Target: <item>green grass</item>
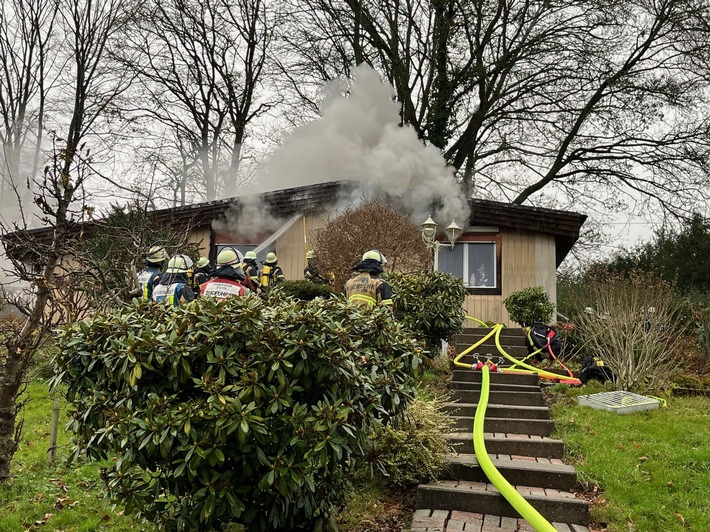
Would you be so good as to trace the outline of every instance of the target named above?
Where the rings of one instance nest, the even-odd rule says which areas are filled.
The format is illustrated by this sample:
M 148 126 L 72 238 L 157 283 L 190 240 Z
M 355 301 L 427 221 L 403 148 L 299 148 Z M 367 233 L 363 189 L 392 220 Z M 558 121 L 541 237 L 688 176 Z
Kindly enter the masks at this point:
M 108 466 L 107 462 L 92 463 L 85 461 L 67 466 L 66 461 L 71 449 L 71 434 L 64 429 L 67 419 L 62 401 L 57 457 L 54 466 L 49 465 L 47 455 L 53 399 L 49 397 L 48 386 L 42 382 L 32 382 L 27 390 L 30 400 L 22 412 L 25 424 L 20 447 L 13 460 L 11 481 L 0 484 L 0 532 L 49 531 L 76 532 L 95 532 L 158 531 L 155 526 L 122 513 L 121 508 L 112 509 L 104 505 L 104 486 L 100 476 L 101 468 Z M 345 532 L 377 527 L 377 523 L 402 523 L 408 520 L 412 512 L 407 503 L 414 503 L 414 494 L 407 492 L 393 496 L 367 484 L 363 487 L 338 519 L 340 529 Z M 225 528 L 225 532 L 237 532 L 244 529 L 233 523 Z
M 592 511 L 594 522 L 607 525 L 609 531 L 667 532 L 685 530 L 710 531 L 710 397 L 674 397 L 668 400 L 668 406 L 657 410 L 623 415 L 576 406 L 576 394 L 600 392 L 602 388 L 563 391 L 558 387 L 557 403 L 553 409 L 557 430 L 556 436 L 564 440 L 569 460 L 577 469 L 583 484 L 592 491 L 595 486 L 599 490 Z
M 122 514 L 119 508 L 112 510 L 103 505 L 104 490 L 99 470 L 107 464 L 85 462 L 67 466 L 66 461 L 71 448 L 70 434 L 64 429 L 67 419 L 63 411 L 60 420 L 57 457 L 53 467 L 48 462 L 49 434 L 53 399 L 49 397 L 48 387 L 44 383 L 34 382 L 28 387 L 29 401 L 22 413 L 26 420 L 20 446 L 12 463 L 12 479 L 8 482 L 0 483 L 0 532 L 20 532 L 29 530 L 91 532 L 106 531 L 116 532 L 133 531 L 154 531 L 155 527 Z

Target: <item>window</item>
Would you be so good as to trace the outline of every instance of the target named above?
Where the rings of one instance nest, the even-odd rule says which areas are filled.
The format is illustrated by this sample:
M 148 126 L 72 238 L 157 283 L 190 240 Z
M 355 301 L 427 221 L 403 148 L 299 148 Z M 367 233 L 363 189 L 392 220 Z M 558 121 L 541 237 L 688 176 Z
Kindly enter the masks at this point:
M 449 273 L 464 280 L 464 284 L 472 293 L 489 294 L 501 294 L 500 269 L 498 250 L 499 244 L 495 238 L 487 237 L 487 240 L 457 242 L 453 249 L 449 247 L 440 247 L 438 263 L 440 271 Z

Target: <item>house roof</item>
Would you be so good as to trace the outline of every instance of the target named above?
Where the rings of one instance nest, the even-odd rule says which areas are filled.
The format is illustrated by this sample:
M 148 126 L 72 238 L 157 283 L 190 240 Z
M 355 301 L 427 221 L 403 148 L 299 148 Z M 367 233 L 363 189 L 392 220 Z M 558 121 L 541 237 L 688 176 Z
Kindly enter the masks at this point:
M 470 219 L 470 225 L 491 225 L 551 235 L 555 237 L 556 247 L 556 265 L 559 266 L 571 249 L 579 237 L 581 228 L 588 216 L 576 212 L 557 210 L 479 199 L 470 199 L 469 203 L 472 213 Z
M 580 229 L 587 216 L 573 212 L 518 205 L 482 199 L 470 199 L 471 213 L 469 225 L 494 226 L 553 235 L 556 242 L 556 261 L 558 266 L 569 252 L 579 236 Z M 262 194 L 258 197 L 267 207 L 272 216 L 286 218 L 298 213 L 314 213 L 322 211 L 334 204 L 342 197 L 349 197 L 348 193 L 357 188 L 358 182 L 339 181 L 289 188 Z M 200 227 L 224 216 L 229 209 L 240 209 L 240 197 L 156 210 L 151 213 L 156 223 L 165 224 L 190 224 L 194 227 Z M 51 238 L 53 228 L 36 228 L 25 233 L 40 242 Z M 80 228 L 84 234 L 102 226 L 102 220 L 81 223 Z M 3 236 L 12 240 L 14 236 L 20 241 L 20 232 Z

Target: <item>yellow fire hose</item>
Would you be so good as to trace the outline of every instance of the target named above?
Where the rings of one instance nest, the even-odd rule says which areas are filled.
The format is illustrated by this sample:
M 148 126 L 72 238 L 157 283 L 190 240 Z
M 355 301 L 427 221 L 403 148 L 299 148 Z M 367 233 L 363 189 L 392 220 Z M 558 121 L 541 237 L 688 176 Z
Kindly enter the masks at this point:
M 500 332 L 503 328 L 503 324 L 495 324 L 487 335 L 457 356 L 453 363 L 460 366 L 471 368 L 471 365 L 462 364 L 457 364 L 461 357 L 484 343 L 489 338 L 495 335 L 495 343 L 497 348 L 501 355 L 514 364 L 511 368 L 501 368 L 500 371 L 508 373 L 529 374 L 536 374 L 540 377 L 546 379 L 563 381 L 568 384 L 580 384 L 582 382 L 568 376 L 550 372 L 534 367 L 516 359 L 507 353 L 500 344 Z M 479 320 L 469 316 L 464 316 L 468 319 L 480 323 L 484 323 Z M 516 365 L 526 369 L 517 369 Z
M 506 480 L 493 464 L 485 448 L 484 434 L 484 427 L 485 413 L 488 402 L 490 381 L 489 366 L 483 366 L 482 373 L 481 393 L 475 415 L 473 429 L 473 436 L 474 450 L 479 464 L 487 477 L 518 513 L 538 532 L 556 532 L 555 528 L 517 492 L 513 486 Z
M 487 477 L 518 513 L 538 532 L 556 532 L 555 528 L 517 492 L 513 486 L 506 480 L 493 464 L 485 448 L 484 431 L 485 414 L 488 402 L 490 385 L 490 367 L 485 363 L 481 368 L 482 376 L 480 396 L 475 414 L 473 428 L 473 437 L 474 451 L 480 466 Z M 515 365 L 527 368 L 527 371 L 501 367 L 500 371 L 511 373 L 536 374 L 541 377 L 559 380 L 570 381 L 569 377 L 539 370 L 516 359 L 507 353 L 500 344 L 500 333 L 503 324 L 495 324 L 489 333 L 459 354 L 454 360 L 455 366 L 471 369 L 477 368 L 475 364 L 467 364 L 460 362 L 461 358 L 481 345 L 494 335 L 498 351 Z M 466 315 L 468 319 L 487 326 L 484 322 Z

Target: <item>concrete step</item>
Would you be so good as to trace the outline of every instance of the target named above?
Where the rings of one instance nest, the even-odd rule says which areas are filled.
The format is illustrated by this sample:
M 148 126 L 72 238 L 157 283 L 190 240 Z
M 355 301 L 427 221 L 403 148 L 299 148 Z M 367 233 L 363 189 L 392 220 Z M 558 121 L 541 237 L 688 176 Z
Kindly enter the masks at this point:
M 504 405 L 488 403 L 485 415 L 496 418 L 513 418 L 536 419 L 550 419 L 549 408 L 541 406 L 513 405 Z M 444 410 L 448 413 L 454 416 L 473 417 L 477 407 L 477 403 L 464 403 L 450 403 L 444 406 Z
M 541 436 L 549 436 L 553 431 L 555 427 L 554 422 L 550 419 L 499 418 L 489 417 L 486 411 L 487 415 L 484 421 L 484 431 L 492 433 L 504 433 L 525 434 Z M 472 430 L 474 420 L 474 416 L 452 416 L 454 423 L 452 429 L 457 432 L 463 432 L 467 430 Z
M 564 445 L 561 440 L 536 435 L 507 433 L 486 433 L 483 434 L 486 451 L 490 454 L 515 455 L 547 458 L 563 459 Z M 456 453 L 461 454 L 474 454 L 472 433 L 471 431 L 447 434 L 447 439 Z
M 489 392 L 489 402 L 498 404 L 511 405 L 545 406 L 545 402 L 544 397 L 541 391 L 533 392 L 494 392 Z M 480 390 L 464 390 L 450 389 L 450 396 L 452 401 L 467 403 L 477 403 L 480 397 Z
M 462 531 L 489 532 L 534 532 L 534 528 L 521 517 L 509 517 L 480 513 L 457 511 L 422 509 L 418 509 L 414 514 L 411 528 L 403 532 L 458 532 Z M 559 532 L 590 532 L 587 527 L 575 524 L 552 522 L 552 526 Z
M 491 455 L 491 461 L 507 481 L 514 485 L 520 485 L 550 488 L 565 491 L 571 491 L 576 484 L 577 478 L 576 472 L 574 467 L 563 463 L 562 460 L 514 455 Z M 451 456 L 445 469 L 440 475 L 439 480 L 460 480 L 480 482 L 489 482 L 478 461 L 474 454 L 459 454 Z
M 539 385 L 539 378 L 533 374 L 523 374 L 499 372 L 489 373 L 491 385 L 496 384 L 536 385 Z M 452 380 L 459 381 L 476 382 L 481 383 L 482 372 L 465 368 L 454 367 Z M 464 362 L 472 364 L 474 359 L 466 360 L 469 356 L 464 356 Z
M 489 392 L 517 392 L 534 393 L 541 392 L 541 388 L 538 384 L 526 385 L 507 383 L 496 383 L 490 383 Z M 481 390 L 481 382 L 459 380 L 456 378 L 463 375 L 461 373 L 453 375 L 452 379 L 448 384 L 448 389 L 467 390 Z
M 463 335 L 472 335 L 480 337 L 484 336 L 490 333 L 491 329 L 483 327 L 465 327 L 460 334 Z M 500 332 L 500 336 L 505 336 L 520 337 L 525 338 L 526 334 L 522 328 L 516 327 L 503 327 Z
M 520 515 L 517 512 L 492 484 L 483 482 L 456 481 L 446 480 L 418 486 L 416 507 L 437 510 L 455 510 L 467 512 L 480 513 L 516 518 Z M 575 498 L 571 492 L 552 489 L 519 485 L 514 488 L 536 509 L 549 521 L 587 525 L 589 518 L 589 510 L 587 501 Z
M 477 343 L 482 339 L 467 336 L 457 337 L 453 342 L 457 353 L 464 351 L 473 345 L 478 344 L 471 352 L 485 354 L 490 353 L 493 355 L 498 355 L 498 347 L 494 338 L 490 338 L 481 344 Z M 501 338 L 500 343 L 501 347 L 509 354 L 517 358 L 528 354 L 528 349 L 524 342 L 512 342 L 509 339 Z
M 499 335 L 502 344 L 504 339 L 513 342 L 513 345 L 523 345 L 527 338 L 526 332 L 519 328 L 502 328 Z M 491 329 L 479 328 L 465 328 L 462 332 L 454 336 L 454 339 L 459 339 L 463 338 L 467 340 L 472 339 L 472 343 L 481 339 L 490 334 Z M 495 335 L 490 337 L 490 339 L 494 339 Z

